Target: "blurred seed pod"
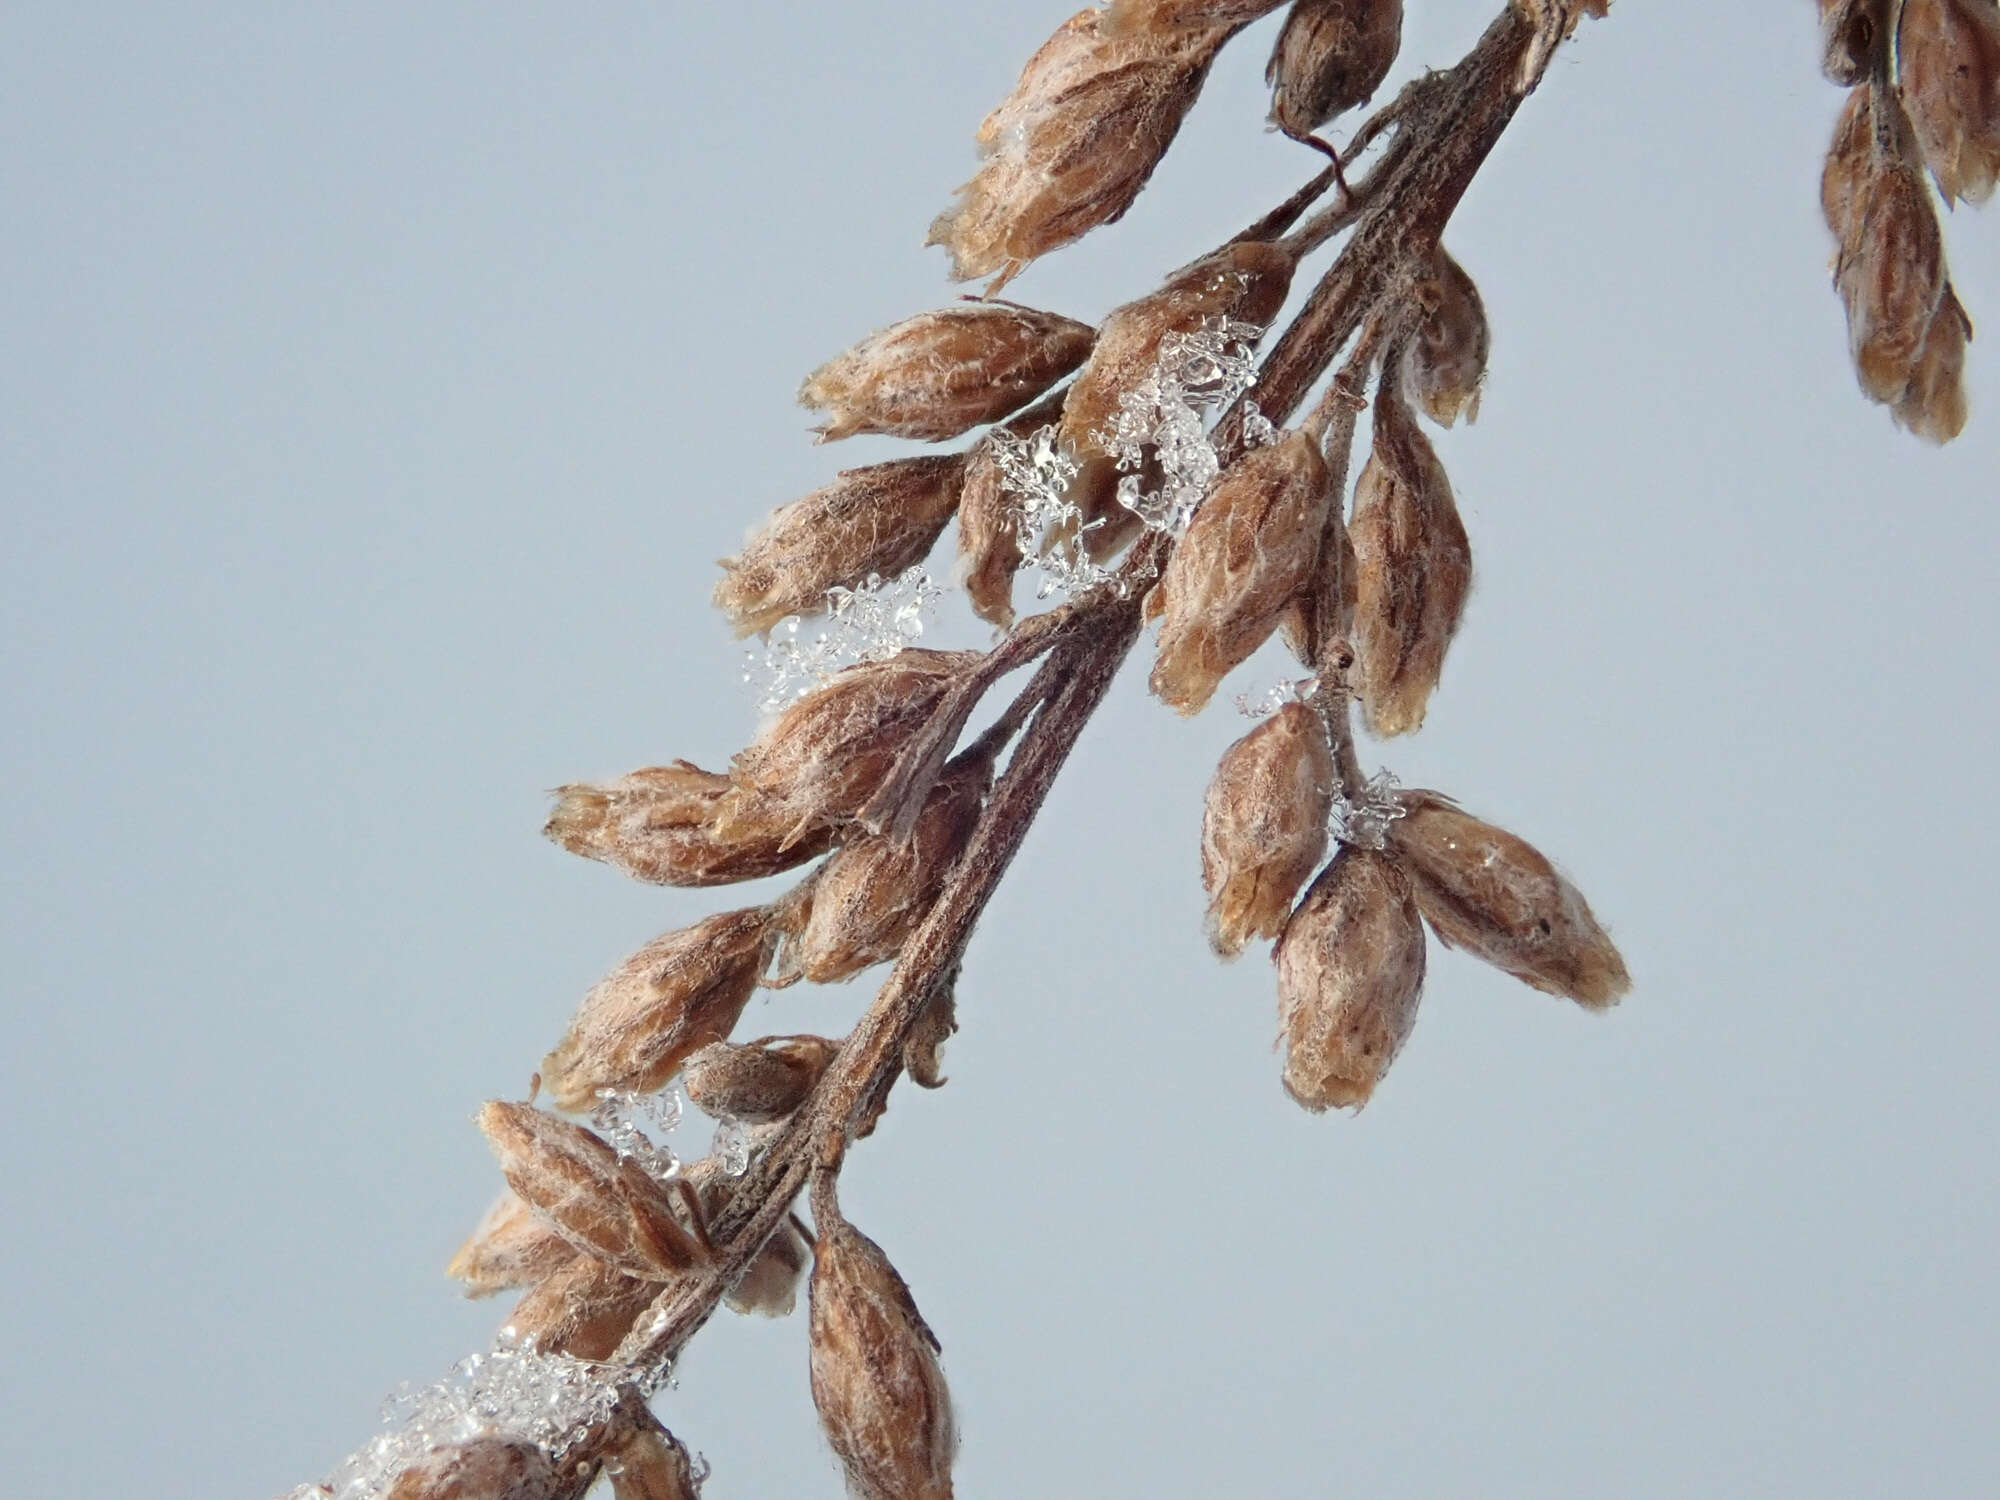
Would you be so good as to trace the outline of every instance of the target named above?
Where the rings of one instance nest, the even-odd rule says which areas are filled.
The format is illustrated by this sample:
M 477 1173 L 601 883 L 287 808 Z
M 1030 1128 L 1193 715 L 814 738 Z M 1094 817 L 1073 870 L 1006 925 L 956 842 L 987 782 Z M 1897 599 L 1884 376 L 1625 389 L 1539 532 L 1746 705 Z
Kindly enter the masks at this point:
M 1204 885 L 1209 895 L 1208 928 L 1211 945 L 1220 956 L 1235 957 L 1252 936 L 1278 937 L 1289 918 L 1293 901 L 1324 855 L 1337 772 L 1319 713 L 1301 703 L 1289 703 L 1232 745 L 1222 758 L 1207 792 L 1201 844 Z
M 1100 23 L 1102 32 L 1107 38 L 1138 31 L 1158 33 L 1219 26 L 1238 27 L 1249 24 L 1285 4 L 1288 0 L 1111 0 Z
M 1383 736 L 1412 732 L 1421 725 L 1469 592 L 1472 570 L 1470 547 L 1445 471 L 1405 403 L 1385 379 L 1376 405 L 1372 453 L 1357 485 L 1350 533 L 1357 563 L 1354 644 L 1359 665 L 1361 696 L 1371 730 Z
M 1185 715 L 1205 707 L 1222 678 L 1251 655 L 1268 638 L 1296 594 L 1307 584 L 1316 560 L 1330 494 L 1325 462 L 1314 437 L 1294 429 L 1267 446 L 1247 451 L 1225 470 L 1197 511 L 1163 573 L 1153 597 L 1162 619 L 1158 656 L 1150 681 L 1153 693 Z
M 1991 197 L 2000 169 L 2000 9 L 1990 0 L 1904 0 L 1898 28 L 1899 89 L 1923 154 L 1947 203 L 1961 198 L 1979 205 Z
M 969 453 L 958 509 L 958 560 L 952 580 L 965 589 L 975 614 L 1000 630 L 1010 628 L 1016 616 L 1012 603 L 1013 578 L 1025 559 L 1020 543 L 1019 503 L 1007 486 L 1003 467 L 991 439 L 983 439 Z
M 1847 313 L 1851 350 L 1861 386 L 1872 399 L 1893 406 L 1901 400 L 1916 366 L 1945 284 L 1942 238 L 1932 202 L 1914 164 L 1914 150 L 1902 112 L 1878 97 L 1870 107 L 1873 147 L 1848 194 L 1838 184 L 1848 169 L 1830 170 L 1822 183 L 1823 201 L 1844 212 L 1835 279 Z
M 1030 261 L 1124 215 L 1175 137 L 1229 31 L 1221 27 L 1175 31 L 1134 30 L 1106 36 L 1100 10 L 1085 9 L 1067 21 L 1029 61 L 1013 91 L 982 123 L 977 140 L 985 160 L 976 175 L 958 190 L 959 202 L 933 222 L 927 242 L 944 246 L 951 258 L 954 279 L 965 280 L 998 272 L 1002 283 Z
M 726 1296 L 730 1308 L 740 1314 L 779 1317 L 790 1315 L 811 1253 L 811 1246 L 792 1218 L 782 1222 Z M 715 1221 L 729 1201 L 739 1180 L 726 1174 L 714 1157 L 706 1157 L 690 1165 L 687 1176 L 697 1192 L 707 1220 Z
M 606 863 L 639 880 L 672 886 L 699 887 L 756 879 L 790 869 L 822 853 L 832 842 L 832 830 L 825 827 L 786 845 L 790 826 L 768 803 L 760 810 L 758 799 L 739 794 L 733 801 L 729 838 L 717 834 L 717 814 L 735 786 L 727 776 L 708 772 L 684 760 L 644 769 L 606 783 L 572 783 L 555 789 L 556 802 L 543 833 L 569 852 Z
M 632 1277 L 594 1256 L 578 1253 L 562 1268 L 548 1276 L 515 1305 L 507 1325 L 516 1339 L 531 1340 L 540 1352 L 564 1354 L 580 1360 L 607 1360 L 661 1291 L 661 1284 Z
M 540 1218 L 518 1195 L 509 1190 L 498 1198 L 448 1264 L 447 1275 L 466 1284 L 466 1296 L 481 1297 L 504 1291 L 533 1285 L 567 1264 L 576 1253 L 571 1243 Z
M 972 301 L 920 314 L 875 334 L 809 375 L 800 392 L 801 405 L 827 412 L 829 420 L 818 432 L 824 442 L 858 433 L 877 433 L 916 440 L 941 441 L 1005 417 L 1039 396 L 1079 366 L 1088 355 L 1096 334 L 1089 325 L 1055 314 L 1000 301 Z
M 810 1287 L 810 1363 L 812 1392 L 828 1441 L 845 1468 L 851 1494 L 862 1500 L 950 1500 L 956 1433 L 949 1395 L 938 1359 L 939 1343 L 919 1313 L 907 1287 L 878 1245 L 841 1218 L 830 1191 L 816 1191 L 814 1203 L 817 1237 Z
M 940 651 L 911 647 L 883 660 L 857 664 L 836 674 L 827 684 L 796 702 L 732 761 L 731 780 L 758 797 L 746 799 L 744 816 L 762 816 L 771 804 L 793 825 L 788 839 L 796 842 L 817 830 L 849 821 L 883 782 L 910 737 L 928 721 L 957 674 L 979 659 L 980 653 Z M 726 797 L 717 815 L 718 834 L 730 838 L 736 826 L 736 799 Z
M 940 1071 L 943 1045 L 957 1029 L 955 994 L 956 974 L 940 986 L 917 1019 L 904 1048 L 903 1065 L 913 1082 L 927 1089 L 940 1088 L 946 1080 Z
M 1396 1057 L 1414 1025 L 1425 972 L 1425 940 L 1410 881 L 1392 858 L 1378 850 L 1343 845 L 1287 922 L 1274 951 L 1279 989 L 1281 1034 L 1286 1050 L 1283 1084 L 1293 1099 L 1312 1111 L 1364 1106 Z
M 1968 406 L 1963 383 L 1966 349 L 1972 331 L 1970 322 L 1948 282 L 1921 347 L 1910 381 L 1891 412 L 1898 424 L 1939 446 L 1956 438 L 1967 424 Z
M 1477 287 L 1461 266 L 1440 247 L 1435 253 L 1434 269 L 1417 291 L 1428 307 L 1405 349 L 1401 373 L 1405 395 L 1443 427 L 1452 427 L 1461 416 L 1475 422 L 1490 349 L 1490 331 Z
M 739 636 L 767 630 L 788 616 L 825 610 L 830 588 L 855 586 L 870 575 L 893 576 L 925 560 L 956 508 L 965 466 L 964 454 L 919 456 L 843 471 L 829 484 L 773 512 L 749 538 L 739 556 L 723 559 L 724 576 L 714 588 L 713 602 L 729 616 Z
M 839 1045 L 826 1037 L 806 1034 L 767 1037 L 745 1044 L 717 1042 L 690 1057 L 682 1079 L 690 1100 L 710 1116 L 764 1124 L 789 1116 L 815 1087 Z
M 495 1435 L 478 1437 L 430 1450 L 404 1470 L 387 1492 L 386 1500 L 552 1500 L 559 1490 L 557 1471 L 547 1452 L 532 1442 Z
M 1884 0 L 1819 0 L 1823 72 L 1830 81 L 1847 87 L 1865 82 L 1879 63 L 1887 35 Z
M 1414 791 L 1404 794 L 1405 815 L 1389 824 L 1389 847 L 1411 874 L 1417 904 L 1443 943 L 1470 952 L 1537 989 L 1599 1009 L 1612 1005 L 1630 989 L 1625 962 L 1581 895 L 1539 851 L 1512 834 L 1476 819 L 1436 792 Z
M 1825 222 L 1837 241 L 1844 244 L 1852 235 L 1863 189 L 1872 172 L 1876 147 L 1872 88 L 1865 85 L 1851 90 L 1843 107 L 1823 169 L 1821 188 L 1821 203 Z
M 624 1414 L 608 1440 L 603 1467 L 615 1500 L 698 1500 L 700 1487 L 686 1448 L 641 1406 L 638 1412 Z
M 907 840 L 888 833 L 859 837 L 845 844 L 829 861 L 815 889 L 811 912 L 798 939 L 798 962 L 808 980 L 824 984 L 846 979 L 873 965 L 893 959 L 930 908 L 978 822 L 992 777 L 991 761 L 979 761 L 948 771 L 931 791 Z
M 590 1107 L 599 1088 L 650 1092 L 664 1086 L 693 1051 L 729 1037 L 768 963 L 776 935 L 766 908 L 749 908 L 715 915 L 691 927 L 662 935 L 624 961 L 587 993 L 563 1040 L 541 1063 L 543 1082 L 559 1107 L 573 1112 Z
M 574 1246 L 635 1277 L 661 1281 L 706 1262 L 704 1250 L 677 1218 L 667 1189 L 590 1130 L 526 1104 L 490 1100 L 480 1111 L 479 1122 L 513 1191 Z
M 1270 121 L 1294 140 L 1305 138 L 1334 118 L 1367 102 L 1380 86 L 1399 52 L 1403 15 L 1403 0 L 1294 0 L 1267 66 L 1266 80 L 1274 88 Z

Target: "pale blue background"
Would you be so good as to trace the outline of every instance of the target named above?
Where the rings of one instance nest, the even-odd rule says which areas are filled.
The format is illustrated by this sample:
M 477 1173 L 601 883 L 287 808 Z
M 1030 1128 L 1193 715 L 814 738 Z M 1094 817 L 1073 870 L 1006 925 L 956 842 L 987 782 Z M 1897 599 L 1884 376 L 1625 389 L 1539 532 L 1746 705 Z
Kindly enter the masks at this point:
M 953 294 L 922 230 L 972 168 L 971 130 L 1063 10 L 1059 4 L 11 5 L 0 19 L 0 579 L 7 1103 L 0 1435 L 11 1492 L 259 1498 L 321 1473 L 367 1434 L 378 1398 L 482 1343 L 503 1309 L 459 1301 L 439 1270 L 497 1183 L 469 1115 L 484 1096 L 518 1093 L 585 986 L 625 951 L 732 898 L 634 888 L 541 842 L 542 788 L 682 754 L 719 764 L 755 727 L 735 648 L 705 600 L 713 563 L 763 511 L 894 444 L 811 449 L 791 396 L 802 373 L 871 329 Z M 1364 755 L 1509 824 L 1562 859 L 1616 931 L 1639 987 L 1601 1019 L 1439 954 L 1414 1043 L 1362 1118 L 1306 1118 L 1279 1091 L 1268 966 L 1214 964 L 1199 937 L 1198 800 L 1215 755 L 1246 726 L 1225 705 L 1183 724 L 1124 683 L 974 942 L 945 1091 L 898 1099 L 842 1196 L 907 1274 L 943 1340 L 963 1418 L 966 1495 L 1966 1496 L 1999 1492 L 1993 966 L 2000 339 L 1973 346 L 1974 428 L 1943 454 L 1897 434 L 1849 375 L 1815 186 L 1839 94 L 1818 79 L 1811 5 L 1629 1 L 1566 52 L 1471 195 L 1449 240 L 1484 289 L 1497 337 L 1482 420 L 1441 440 L 1477 550 L 1480 584 L 1426 733 Z M 1127 221 L 1034 268 L 1013 294 L 1091 318 L 1262 212 L 1316 164 L 1260 128 L 1268 23 L 1227 52 L 1179 147 Z M 700 1338 L 663 1410 L 716 1467 L 712 1497 L 836 1494 L 807 1396 L 802 1324 L 729 1320 Z M 2000 329 L 2000 217 L 1959 211 L 1947 232 L 1973 319 Z M 1407 65 L 1455 59 L 1495 0 L 1412 0 Z M 758 1029 L 845 1026 L 868 982 L 760 1008 Z

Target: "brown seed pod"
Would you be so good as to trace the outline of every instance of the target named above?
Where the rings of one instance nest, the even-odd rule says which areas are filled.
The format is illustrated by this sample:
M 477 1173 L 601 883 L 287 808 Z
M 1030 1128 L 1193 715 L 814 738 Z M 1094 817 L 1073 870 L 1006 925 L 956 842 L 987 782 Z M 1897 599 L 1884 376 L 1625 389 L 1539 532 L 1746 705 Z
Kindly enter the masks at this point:
M 518 1195 L 509 1190 L 496 1200 L 446 1268 L 449 1276 L 465 1283 L 468 1297 L 484 1297 L 500 1291 L 532 1286 L 568 1263 L 576 1253 L 570 1242 L 538 1216 Z
M 1904 394 L 1891 411 L 1898 424 L 1939 446 L 1956 438 L 1967 422 L 1968 408 L 1963 382 L 1966 348 L 1972 332 L 1970 321 L 1947 282 Z
M 1330 497 L 1327 470 L 1315 438 L 1294 429 L 1271 444 L 1243 454 L 1225 470 L 1199 508 L 1164 571 L 1154 595 L 1162 620 L 1158 657 L 1150 681 L 1153 693 L 1185 715 L 1205 707 L 1223 676 L 1243 662 L 1269 637 L 1287 607 L 1312 576 Z
M 982 440 L 969 453 L 958 509 L 958 560 L 953 580 L 965 589 L 973 610 L 982 619 L 1000 629 L 1010 628 L 1015 617 L 1012 601 L 1013 578 L 1024 560 L 1020 542 L 1019 505 L 1009 489 L 996 449 L 990 440 Z
M 1295 0 L 1267 65 L 1266 78 L 1274 90 L 1270 121 L 1291 138 L 1303 139 L 1334 118 L 1365 103 L 1381 85 L 1399 50 L 1403 15 L 1403 0 Z
M 1443 427 L 1452 427 L 1461 416 L 1475 422 L 1490 349 L 1490 330 L 1476 285 L 1460 265 L 1440 247 L 1435 253 L 1433 272 L 1417 289 L 1427 309 L 1404 353 L 1401 374 L 1405 395 Z
M 1823 72 L 1830 81 L 1845 87 L 1865 82 L 1878 64 L 1887 36 L 1884 0 L 1819 0 Z
M 1847 312 L 1852 355 L 1862 388 L 1872 399 L 1892 406 L 1901 400 L 1914 371 L 1945 284 L 1942 238 L 1931 199 L 1913 163 L 1914 151 L 1907 143 L 1908 128 L 1899 110 L 1883 111 L 1879 98 L 1870 111 L 1874 125 L 1874 150 L 1845 207 L 1845 227 L 1834 275 Z M 1829 193 L 1823 177 L 1823 202 L 1831 196 L 1840 207 L 1839 190 Z
M 840 1216 L 829 1188 L 815 1190 L 814 1211 L 818 1236 L 810 1285 L 810 1370 L 813 1396 L 828 1440 L 845 1469 L 851 1494 L 862 1500 L 949 1500 L 956 1433 L 949 1396 L 938 1359 L 939 1343 L 920 1315 L 907 1287 L 880 1248 Z
M 765 1037 L 746 1044 L 718 1042 L 693 1055 L 686 1065 L 683 1082 L 691 1102 L 712 1116 L 762 1124 L 776 1121 L 792 1113 L 816 1085 L 839 1045 L 826 1037 L 806 1034 Z
M 963 454 L 917 456 L 840 472 L 831 483 L 775 511 L 749 538 L 740 555 L 720 561 L 726 573 L 714 589 L 713 600 L 730 618 L 739 636 L 766 630 L 788 616 L 822 611 L 831 588 L 855 586 L 871 575 L 893 576 L 925 560 L 957 506 L 966 461 Z
M 1220 956 L 1236 957 L 1252 936 L 1278 937 L 1290 915 L 1293 901 L 1325 853 L 1336 775 L 1325 727 L 1317 712 L 1301 703 L 1289 703 L 1232 745 L 1222 758 L 1207 792 L 1201 846 L 1204 885 L 1209 895 L 1208 928 L 1211 945 Z
M 760 819 L 758 799 L 740 794 L 733 801 L 729 838 L 717 834 L 718 812 L 735 785 L 727 776 L 708 772 L 684 760 L 644 769 L 606 783 L 573 783 L 555 789 L 556 803 L 542 832 L 569 852 L 606 863 L 641 881 L 677 886 L 700 887 L 762 878 L 789 869 L 821 854 L 832 842 L 832 830 L 825 827 L 786 845 L 790 826 L 767 804 Z
M 1904 0 L 1899 25 L 1899 90 L 1924 156 L 1948 205 L 1959 197 L 1979 205 L 1991 196 L 2000 173 L 2000 11 L 1991 0 Z
M 829 420 L 818 432 L 825 442 L 857 433 L 879 433 L 908 439 L 937 441 L 959 436 L 973 427 L 1001 419 L 1042 394 L 1086 359 L 1096 335 L 1090 326 L 1059 315 L 1000 301 L 975 301 L 920 314 L 878 332 L 811 374 L 800 389 L 800 404 L 827 412 Z
M 980 653 L 907 648 L 887 659 L 849 667 L 784 711 L 772 725 L 732 761 L 731 779 L 757 796 L 753 808 L 760 816 L 768 798 L 791 824 L 790 840 L 802 839 L 819 829 L 849 821 L 875 792 L 894 765 L 908 738 L 927 722 L 957 674 L 979 659 Z M 718 815 L 718 833 L 727 838 L 734 832 L 734 799 L 725 799 Z
M 1853 233 L 1857 206 L 1874 167 L 1875 131 L 1872 88 L 1864 85 L 1851 90 L 1843 107 L 1823 169 L 1821 188 L 1821 203 L 1824 220 L 1838 242 L 1845 244 Z
M 693 1051 L 729 1036 L 768 962 L 777 936 L 766 908 L 749 908 L 715 915 L 691 927 L 663 935 L 627 959 L 587 993 L 562 1042 L 541 1062 L 542 1081 L 560 1108 L 574 1112 L 591 1106 L 599 1089 L 627 1089 L 648 1092 L 664 1086 Z
M 1612 1005 L 1631 987 L 1624 961 L 1580 894 L 1539 851 L 1508 832 L 1477 820 L 1437 792 L 1413 791 L 1405 794 L 1406 815 L 1389 824 L 1389 847 L 1410 873 L 1418 905 L 1442 942 L 1470 952 L 1537 989 L 1598 1009 Z
M 1229 29 L 1103 32 L 1101 11 L 1086 8 L 1066 22 L 1030 60 L 1010 96 L 984 120 L 977 136 L 985 161 L 976 175 L 958 190 L 959 202 L 934 221 L 927 240 L 948 250 L 955 279 L 964 280 L 999 272 L 1002 283 L 1028 262 L 1124 215 L 1171 143 Z
M 1221 26 L 1240 28 L 1279 8 L 1287 0 L 1111 0 L 1100 23 L 1104 36 L 1115 36 L 1134 31 L 1164 32 Z
M 705 1263 L 703 1248 L 676 1217 L 669 1191 L 592 1131 L 526 1104 L 490 1100 L 480 1111 L 479 1122 L 513 1191 L 576 1248 L 641 1279 L 663 1280 Z
M 812 909 L 798 943 L 798 961 L 807 979 L 824 984 L 846 979 L 875 964 L 893 959 L 936 899 L 978 821 L 992 777 L 990 760 L 966 764 L 942 776 L 928 797 L 907 840 L 888 833 L 859 837 L 844 845 L 827 864 L 815 890 Z
M 559 1491 L 557 1471 L 547 1452 L 534 1443 L 494 1434 L 431 1449 L 402 1472 L 387 1492 L 386 1500 L 551 1500 Z
M 539 1351 L 595 1361 L 608 1359 L 662 1289 L 659 1283 L 631 1277 L 592 1255 L 578 1253 L 562 1268 L 551 1274 L 517 1303 L 508 1322 L 513 1337 L 532 1341 Z
M 1281 1035 L 1287 1051 L 1283 1085 L 1294 1100 L 1312 1111 L 1365 1105 L 1414 1026 L 1425 970 L 1425 939 L 1409 878 L 1381 851 L 1344 845 L 1315 881 L 1285 927 L 1273 954 L 1278 976 Z
M 642 1408 L 642 1414 L 625 1415 L 615 1428 L 606 1446 L 604 1468 L 615 1500 L 698 1500 L 699 1486 L 686 1448 Z
M 1377 403 L 1372 454 L 1358 482 L 1350 532 L 1357 562 L 1355 636 L 1362 699 L 1371 730 L 1383 736 L 1412 732 L 1421 725 L 1469 592 L 1472 568 L 1469 543 L 1442 465 L 1391 382 L 1384 380 Z

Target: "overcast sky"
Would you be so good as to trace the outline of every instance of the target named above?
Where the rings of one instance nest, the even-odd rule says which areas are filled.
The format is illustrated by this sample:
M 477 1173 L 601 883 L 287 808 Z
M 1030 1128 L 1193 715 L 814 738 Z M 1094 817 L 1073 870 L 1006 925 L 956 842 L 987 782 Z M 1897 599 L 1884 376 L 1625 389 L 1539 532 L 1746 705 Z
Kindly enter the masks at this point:
M 470 1115 L 484 1097 L 517 1096 L 587 985 L 630 949 L 738 898 L 636 887 L 539 839 L 545 787 L 682 756 L 717 766 L 756 728 L 739 649 L 707 602 L 714 564 L 767 509 L 897 445 L 809 446 L 800 375 L 872 329 L 955 295 L 922 232 L 973 166 L 972 130 L 1064 11 L 1061 4 L 652 4 L 17 5 L 0 26 L 0 502 L 0 763 L 12 800 L 0 933 L 7 1025 L 4 1465 L 15 1492 L 260 1498 L 319 1475 L 369 1435 L 380 1397 L 484 1344 L 505 1306 L 461 1301 L 441 1267 L 499 1183 Z M 1214 962 L 1200 937 L 1199 799 L 1217 754 L 1248 727 L 1227 700 L 1288 670 L 1260 656 L 1192 723 L 1147 700 L 1137 663 L 1092 730 L 971 948 L 942 1092 L 903 1091 L 843 1181 L 843 1205 L 901 1267 L 946 1347 L 966 1495 L 1862 1496 L 2000 1493 L 1993 894 L 2000 338 L 1973 344 L 1971 430 L 1944 452 L 1903 436 L 1855 388 L 1817 207 L 1818 164 L 1836 112 L 1806 1 L 1628 0 L 1568 47 L 1471 192 L 1447 239 L 1484 291 L 1496 338 L 1481 420 L 1439 439 L 1473 540 L 1479 584 L 1425 731 L 1362 755 L 1520 832 L 1561 861 L 1617 935 L 1637 982 L 1620 1010 L 1593 1017 L 1437 948 L 1415 1038 L 1362 1116 L 1307 1117 L 1279 1089 L 1269 964 Z M 1269 208 L 1317 163 L 1262 127 L 1268 22 L 1230 46 L 1173 154 L 1127 219 L 1032 268 L 1009 295 L 1092 319 Z M 660 1410 L 713 1463 L 715 1498 L 838 1493 L 807 1394 L 803 1318 L 705 1330 Z M 1956 282 L 1976 324 L 2000 328 L 2000 218 L 1962 209 L 1946 225 Z M 1404 69 L 1456 59 L 1497 0 L 1410 0 Z M 875 976 L 757 1003 L 749 1028 L 844 1030 Z M 955 607 L 932 639 L 985 643 Z

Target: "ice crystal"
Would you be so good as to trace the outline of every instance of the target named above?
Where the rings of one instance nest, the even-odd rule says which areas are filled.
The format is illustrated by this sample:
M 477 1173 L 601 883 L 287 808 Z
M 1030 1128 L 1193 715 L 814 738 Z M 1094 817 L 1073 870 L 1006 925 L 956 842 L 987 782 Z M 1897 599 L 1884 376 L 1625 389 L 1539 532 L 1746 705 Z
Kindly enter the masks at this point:
M 744 678 L 759 689 L 761 710 L 774 714 L 823 684 L 846 665 L 887 659 L 920 638 L 944 590 L 919 564 L 889 579 L 873 573 L 852 589 L 839 586 L 828 589 L 826 614 L 820 628 L 808 638 L 802 618 L 789 615 L 773 626 L 764 644 L 747 650 Z
M 649 1094 L 623 1090 L 599 1089 L 589 1118 L 592 1128 L 614 1147 L 621 1159 L 634 1159 L 655 1179 L 665 1180 L 678 1174 L 680 1162 L 665 1140 L 679 1125 L 683 1112 L 683 1101 L 677 1088 Z
M 1316 675 L 1303 678 L 1282 680 L 1260 692 L 1246 691 L 1236 696 L 1234 703 L 1239 713 L 1249 718 L 1260 719 L 1268 716 L 1288 704 L 1309 702 L 1318 691 L 1321 683 Z
M 730 1115 L 718 1118 L 712 1137 L 711 1151 L 726 1174 L 733 1177 L 742 1175 L 748 1168 L 752 1152 L 753 1142 L 752 1132 L 745 1122 Z
M 1262 330 L 1253 324 L 1220 318 L 1207 320 L 1193 332 L 1168 334 L 1162 339 L 1152 373 L 1123 394 L 1110 430 L 1096 435 L 1126 473 L 1117 486 L 1117 499 L 1151 529 L 1180 536 L 1222 465 L 1211 439 L 1208 418 L 1243 396 L 1256 381 L 1254 346 Z M 1251 406 L 1246 410 L 1245 441 L 1268 442 L 1275 433 L 1270 422 Z M 1156 460 L 1162 477 L 1158 489 L 1146 490 L 1140 471 L 1149 455 Z
M 1112 571 L 1091 561 L 1085 551 L 1085 536 L 1103 524 L 1102 518 L 1086 522 L 1080 508 L 1068 497 L 1080 466 L 1062 447 L 1052 424 L 1022 438 L 998 429 L 989 437 L 1007 489 L 1014 499 L 1017 541 L 1023 556 L 1044 573 L 1036 597 L 1046 598 L 1057 590 L 1071 595 L 1109 580 Z
M 1341 843 L 1369 849 L 1381 849 L 1385 844 L 1389 825 L 1407 813 L 1399 795 L 1399 781 L 1390 771 L 1381 770 L 1369 780 L 1355 799 L 1336 794 L 1329 823 L 1332 834 Z

